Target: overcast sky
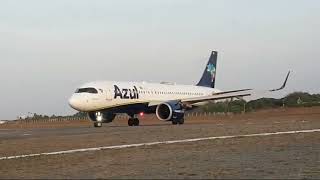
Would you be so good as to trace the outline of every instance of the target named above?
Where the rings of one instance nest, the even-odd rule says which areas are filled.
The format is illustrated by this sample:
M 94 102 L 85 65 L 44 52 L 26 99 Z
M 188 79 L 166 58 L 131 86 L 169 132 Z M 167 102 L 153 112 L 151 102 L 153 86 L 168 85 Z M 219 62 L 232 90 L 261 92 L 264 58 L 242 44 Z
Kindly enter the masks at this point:
M 185 84 L 194 84 L 198 81 L 210 54 L 210 50 L 219 50 L 217 88 L 224 90 L 247 88 L 267 89 L 280 86 L 287 71 L 291 69 L 293 73 L 287 88 L 282 94 L 294 91 L 306 91 L 319 94 L 320 42 L 320 0 L 314 0 L 126 0 L 0 0 L 0 78 L 1 82 L 0 105 L 0 119 L 12 119 L 30 112 L 61 115 L 75 113 L 68 105 L 68 98 L 80 84 L 95 80 L 149 81 L 153 82 L 170 81 Z

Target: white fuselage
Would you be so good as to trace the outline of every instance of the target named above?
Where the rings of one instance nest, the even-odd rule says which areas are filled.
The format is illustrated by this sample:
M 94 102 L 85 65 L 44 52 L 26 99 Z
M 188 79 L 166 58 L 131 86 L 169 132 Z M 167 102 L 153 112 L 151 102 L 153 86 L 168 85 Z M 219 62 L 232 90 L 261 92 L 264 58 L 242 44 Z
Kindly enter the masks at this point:
M 162 83 L 158 84 L 157 83 L 135 82 L 126 82 L 103 81 L 97 82 L 88 83 L 80 87 L 77 92 L 73 94 L 68 103 L 75 109 L 79 111 L 86 112 L 97 111 L 120 106 L 141 103 L 148 103 L 150 104 L 160 102 L 164 102 L 174 100 L 185 99 L 206 96 L 211 95 L 215 93 L 222 92 L 216 89 L 204 87 L 188 85 L 178 85 L 166 83 Z

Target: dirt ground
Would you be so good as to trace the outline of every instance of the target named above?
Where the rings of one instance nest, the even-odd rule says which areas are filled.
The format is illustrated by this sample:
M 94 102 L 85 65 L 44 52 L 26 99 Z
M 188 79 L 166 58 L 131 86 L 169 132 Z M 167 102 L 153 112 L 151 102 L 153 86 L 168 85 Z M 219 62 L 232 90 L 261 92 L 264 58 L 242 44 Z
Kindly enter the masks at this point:
M 182 179 L 187 178 L 191 179 L 214 178 L 279 178 L 284 179 L 301 178 L 320 179 L 320 132 L 313 133 L 306 133 L 268 136 L 262 137 L 247 137 L 165 145 L 96 151 L 62 155 L 44 156 L 7 160 L 0 160 L 0 178 L 36 178 L 41 179 L 46 178 L 81 178 L 85 179 L 92 178 L 116 178 L 124 179 L 131 178 Z M 157 121 L 154 117 L 143 117 L 140 127 L 127 127 L 126 119 L 121 119 L 102 128 L 93 128 L 90 122 L 86 121 L 62 122 L 54 122 L 43 125 L 35 124 L 20 125 L 22 124 L 0 126 L 0 157 L 67 150 L 74 149 L 149 142 L 231 135 L 238 135 L 299 130 L 320 129 L 320 108 L 299 108 L 295 109 L 281 109 L 264 111 L 242 115 L 224 116 L 208 116 L 188 117 L 184 126 L 174 126 L 169 123 Z

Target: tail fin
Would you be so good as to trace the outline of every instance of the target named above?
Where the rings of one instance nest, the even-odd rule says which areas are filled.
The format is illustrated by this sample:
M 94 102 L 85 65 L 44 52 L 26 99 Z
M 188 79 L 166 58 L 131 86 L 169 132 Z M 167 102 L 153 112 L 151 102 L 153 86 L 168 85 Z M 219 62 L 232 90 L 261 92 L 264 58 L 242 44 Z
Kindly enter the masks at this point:
M 217 62 L 218 52 L 213 50 L 210 58 L 207 64 L 206 69 L 205 69 L 203 74 L 202 77 L 197 85 L 198 86 L 208 87 L 215 88 L 216 72 Z

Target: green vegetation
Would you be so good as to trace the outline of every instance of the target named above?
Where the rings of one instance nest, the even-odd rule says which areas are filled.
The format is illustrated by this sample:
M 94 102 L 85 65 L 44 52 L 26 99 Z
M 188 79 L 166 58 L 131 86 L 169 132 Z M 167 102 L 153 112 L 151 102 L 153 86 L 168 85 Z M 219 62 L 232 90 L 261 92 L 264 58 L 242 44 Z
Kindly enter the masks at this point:
M 296 93 L 292 93 L 283 98 L 284 101 L 286 106 L 293 107 L 304 107 L 319 106 L 320 104 L 320 94 L 311 94 L 303 92 L 294 92 Z
M 70 117 L 83 118 L 87 117 L 87 113 L 83 112 L 79 112 Z
M 227 101 L 221 102 L 210 103 L 207 105 L 200 108 L 200 111 L 205 112 L 215 112 L 219 113 L 224 112 L 224 113 L 229 112 L 236 113 L 249 112 L 258 110 L 263 109 L 268 109 L 282 107 L 303 107 L 320 106 L 320 94 L 311 94 L 304 92 L 294 92 L 281 99 L 267 98 L 263 98 L 247 102 L 244 100 Z
M 83 112 L 79 112 L 73 115 L 67 116 L 59 116 L 53 115 L 51 116 L 38 114 L 36 113 L 32 114 L 32 116 L 24 118 L 22 119 L 27 119 L 31 120 L 36 119 L 49 119 L 64 118 L 83 118 L 87 117 L 87 113 Z

